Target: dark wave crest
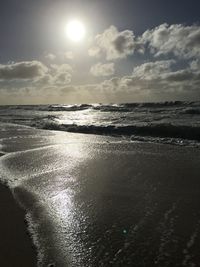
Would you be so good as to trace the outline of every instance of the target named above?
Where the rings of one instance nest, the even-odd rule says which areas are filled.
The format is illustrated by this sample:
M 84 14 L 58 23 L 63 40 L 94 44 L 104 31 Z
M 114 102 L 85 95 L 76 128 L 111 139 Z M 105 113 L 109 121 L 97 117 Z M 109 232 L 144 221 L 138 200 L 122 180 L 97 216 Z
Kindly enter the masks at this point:
M 133 136 L 133 135 L 142 136 L 156 137 L 165 138 L 178 138 L 191 140 L 200 141 L 200 127 L 194 126 L 184 126 L 178 125 L 180 126 L 169 124 L 164 124 L 137 126 L 132 125 L 128 126 L 115 126 L 111 125 L 105 126 L 87 125 L 65 124 L 58 124 L 52 121 L 53 122 L 47 122 L 40 126 L 39 128 L 51 130 L 57 130 L 71 132 L 79 133 L 94 134 L 104 135 Z
M 135 110 L 133 109 L 138 109 L 142 108 L 147 109 L 168 108 L 172 107 L 183 108 L 200 107 L 200 102 L 194 102 L 172 101 L 167 101 L 165 102 L 155 102 L 137 103 L 133 103 L 111 104 L 83 104 L 65 105 L 57 104 L 59 105 L 53 104 L 55 105 L 31 105 L 9 106 L 3 106 L 0 108 L 4 109 L 5 107 L 11 109 L 33 110 L 44 111 L 76 111 L 90 109 L 96 110 L 104 112 L 130 112 Z
M 200 113 L 200 108 L 188 108 L 184 110 L 180 113 L 186 114 L 193 115 L 199 115 Z
M 47 111 L 76 111 L 88 109 L 92 107 L 91 105 L 85 104 L 82 104 L 78 105 L 62 105 L 64 106 L 58 105 L 52 105 L 48 106 Z

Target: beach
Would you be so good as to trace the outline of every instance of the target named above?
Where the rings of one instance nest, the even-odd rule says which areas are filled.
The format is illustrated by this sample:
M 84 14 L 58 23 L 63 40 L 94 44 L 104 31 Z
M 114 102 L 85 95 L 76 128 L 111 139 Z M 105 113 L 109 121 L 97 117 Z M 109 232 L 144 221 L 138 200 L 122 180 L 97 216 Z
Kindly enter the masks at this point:
M 6 187 L 1 185 L 0 188 L 0 194 L 1 198 L 0 209 L 1 216 L 0 229 L 1 242 L 0 243 L 0 266 L 18 266 L 25 267 L 29 266 L 33 267 L 36 266 L 36 251 L 33 245 L 30 237 L 27 231 L 25 221 L 25 212 L 18 206 L 11 193 Z
M 199 266 L 200 226 L 199 198 L 200 188 L 199 178 L 200 168 L 199 164 L 200 156 L 200 150 L 193 147 L 184 147 L 172 145 L 133 142 L 113 137 L 40 130 L 18 125 L 2 123 L 0 135 L 2 155 L 0 159 L 0 175 L 2 183 L 8 186 L 1 186 L 1 210 L 3 218 L 0 222 L 0 229 L 4 229 L 4 241 L 1 245 L 1 251 L 7 251 L 7 256 L 1 257 L 0 266 L 35 266 L 37 252 L 37 266 L 44 266 L 75 267 L 92 266 Z M 6 258 L 15 260 L 15 264 L 6 263 Z M 25 215 L 28 226 L 28 234 L 24 220 Z
M 104 0 L 100 1 L 83 0 L 3 0 L 0 7 L 0 190 L 0 267 L 200 267 L 200 11 L 200 0 L 189 1 L 185 0 L 170 1 L 162 0 Z

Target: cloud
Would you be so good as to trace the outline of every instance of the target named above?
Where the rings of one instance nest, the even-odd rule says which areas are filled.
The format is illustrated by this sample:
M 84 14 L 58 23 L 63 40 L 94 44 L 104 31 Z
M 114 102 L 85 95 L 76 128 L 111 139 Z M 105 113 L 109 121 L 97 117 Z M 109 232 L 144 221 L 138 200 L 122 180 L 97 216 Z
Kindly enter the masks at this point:
M 1 98 L 1 102 L 12 98 L 13 103 L 17 103 L 19 101 L 26 103 L 29 99 L 30 103 L 54 103 L 52 102 L 62 103 L 66 99 L 68 103 L 87 103 L 102 102 L 106 103 L 113 102 L 155 101 L 172 100 L 193 100 L 199 97 L 200 79 L 200 70 L 192 69 L 189 64 L 188 67 L 174 71 L 173 61 L 165 61 L 158 61 L 146 63 L 134 68 L 132 74 L 120 77 L 112 77 L 111 79 L 107 79 L 100 83 L 76 85 L 70 84 L 68 83 L 71 77 L 62 79 L 59 74 L 64 73 L 68 73 L 68 66 L 62 66 L 60 70 L 58 65 L 51 70 L 56 73 L 51 78 L 51 83 L 47 83 L 42 86 L 30 83 L 29 85 L 16 89 L 13 83 L 14 89 L 4 90 L 0 86 Z
M 66 59 L 70 59 L 70 60 L 74 59 L 74 55 L 72 51 L 68 51 L 64 53 L 65 60 Z
M 69 64 L 56 65 L 54 64 L 50 66 L 48 71 L 45 75 L 40 77 L 40 79 L 26 80 L 24 84 L 14 82 L 3 85 L 3 81 L 0 81 L 0 89 L 5 98 L 9 95 L 13 97 L 13 103 L 20 99 L 20 97 L 24 97 L 24 102 L 29 100 L 36 103 L 40 97 L 42 103 L 53 102 L 63 102 L 63 98 L 66 97 L 67 101 L 75 103 L 76 102 L 82 103 L 87 102 L 116 102 L 139 101 L 157 101 L 177 99 L 193 99 L 199 96 L 200 80 L 200 72 L 196 65 L 198 61 L 193 61 L 185 68 L 174 70 L 177 66 L 175 60 L 159 60 L 161 61 L 148 62 L 135 67 L 130 75 L 125 75 L 121 77 L 114 77 L 107 79 L 100 83 L 76 85 L 71 84 L 73 69 Z M 45 98 L 48 94 L 48 100 Z M 100 64 L 101 66 L 106 64 Z
M 125 30 L 120 32 L 115 26 L 111 26 L 102 33 L 97 35 L 94 40 L 94 45 L 88 50 L 89 56 L 98 57 L 105 55 L 107 60 L 110 60 L 124 58 L 137 52 L 144 53 L 145 49 L 155 56 L 155 57 L 168 55 L 172 54 L 179 58 L 183 59 L 200 58 L 200 26 L 196 25 L 187 26 L 180 24 L 175 24 L 169 25 L 165 23 L 146 31 L 140 36 L 135 36 L 132 30 Z
M 109 76 L 113 75 L 115 71 L 114 64 L 115 63 L 108 63 L 106 64 L 99 63 L 95 64 L 95 65 L 91 67 L 90 72 L 92 75 L 97 76 Z
M 43 76 L 47 73 L 48 69 L 44 64 L 38 61 L 26 61 L 22 62 L 14 63 L 4 65 L 0 64 L 0 80 L 22 80 L 38 78 Z
M 51 64 L 55 62 L 66 62 L 66 59 L 73 59 L 74 55 L 72 51 L 62 52 L 56 54 L 56 59 L 51 53 L 46 56 L 51 60 L 57 59 L 51 62 L 46 66 L 41 62 L 36 60 L 19 62 L 10 62 L 7 64 L 0 64 L 0 89 L 4 96 L 13 95 L 13 100 L 17 94 L 19 99 L 24 94 L 28 98 L 30 94 L 36 99 L 39 95 L 44 98 L 44 102 L 49 100 L 45 98 L 48 94 L 52 96 L 52 101 L 62 102 L 63 96 L 67 97 L 66 99 L 73 102 L 104 102 L 149 101 L 172 99 L 178 98 L 183 99 L 186 95 L 188 100 L 200 97 L 200 26 L 196 25 L 188 26 L 177 24 L 170 25 L 164 24 L 148 30 L 139 36 L 135 36 L 132 30 L 119 31 L 115 26 L 111 26 L 102 33 L 96 36 L 88 52 L 91 57 L 104 57 L 111 62 L 103 63 L 99 62 L 91 67 L 90 72 L 94 77 L 108 77 L 104 81 L 92 84 L 87 84 L 87 81 L 93 77 L 88 77 L 85 71 L 81 72 L 80 77 L 76 72 L 77 82 L 82 79 L 85 84 L 73 85 L 72 78 L 74 72 L 72 68 L 69 64 Z M 131 60 L 123 61 L 120 66 L 114 65 L 114 60 L 125 58 L 137 52 L 145 52 L 146 62 L 133 68 L 133 71 L 128 74 L 120 73 L 120 77 L 109 77 L 115 73 L 115 67 L 117 66 L 119 70 L 129 70 Z M 91 59 L 83 63 L 88 66 Z M 78 68 L 79 70 L 82 65 L 82 59 Z M 141 59 L 136 57 L 135 63 Z M 147 61 L 151 58 L 150 62 Z
M 107 60 L 111 60 L 116 59 L 125 58 L 129 55 L 132 55 L 136 49 L 138 50 L 142 49 L 142 45 L 137 41 L 134 35 L 133 31 L 127 30 L 119 32 L 117 28 L 114 26 L 110 26 L 109 28 L 105 30 L 102 34 L 99 34 L 95 37 L 94 44 L 89 50 L 88 52 L 90 56 L 100 57 L 101 55 L 105 54 Z
M 192 70 L 188 68 L 189 69 L 185 69 L 176 71 L 163 74 L 162 77 L 165 80 L 170 83 L 180 83 L 185 82 L 183 83 L 191 82 L 200 81 L 200 72 L 195 72 Z
M 69 73 L 73 72 L 73 70 L 71 66 L 72 65 L 66 64 L 59 64 L 61 65 L 55 64 L 51 64 L 51 67 L 54 71 L 59 72 L 71 72 Z
M 92 57 L 97 57 L 98 58 L 102 55 L 102 51 L 100 47 L 94 46 L 92 47 L 88 50 L 88 55 Z
M 146 80 L 156 79 L 156 78 L 160 77 L 161 73 L 167 73 L 171 70 L 171 66 L 176 63 L 175 62 L 174 60 L 164 60 L 160 61 L 152 62 L 145 63 L 141 65 L 134 68 L 133 73 L 133 77 Z
M 200 57 L 200 26 L 196 25 L 189 26 L 185 26 L 181 24 L 177 24 L 169 25 L 165 23 L 160 25 L 152 30 L 148 30 L 144 33 L 140 39 L 142 43 L 147 44 L 150 49 L 151 53 L 155 55 L 155 56 L 159 56 L 169 54 L 173 54 L 178 57 L 187 59 L 191 58 Z
M 45 57 L 49 60 L 51 60 L 52 61 L 56 59 L 56 55 L 52 54 L 53 53 L 48 53 Z
M 74 59 L 74 53 L 71 51 L 61 51 L 59 52 L 55 53 L 57 54 L 49 53 L 45 54 L 45 58 L 46 58 L 50 61 L 56 61 L 56 60 L 60 62 L 61 61 L 66 60 L 70 60 Z
M 190 62 L 190 67 L 192 70 L 196 70 L 200 69 L 200 59 L 195 59 L 197 60 L 192 60 L 194 61 Z
M 63 64 L 59 65 L 53 64 L 55 65 L 51 65 L 51 67 L 53 71 L 51 82 L 51 83 L 59 85 L 68 84 L 71 82 L 72 74 L 73 70 L 71 66 L 68 64 Z
M 163 61 L 158 61 L 146 63 L 134 68 L 133 73 L 131 77 L 133 81 L 138 79 L 142 81 L 147 81 L 151 82 L 156 83 L 161 86 L 160 87 L 160 91 L 162 91 L 162 89 L 161 85 L 165 84 L 169 88 L 172 86 L 181 86 L 192 83 L 193 85 L 197 82 L 200 82 L 200 72 L 197 68 L 193 68 L 192 69 L 191 64 L 187 68 L 174 71 L 172 71 L 172 67 L 176 62 L 173 60 L 161 60 Z M 188 88 L 189 91 L 192 88 Z
M 200 70 L 193 70 L 190 66 L 184 69 L 173 71 L 171 67 L 175 62 L 171 60 L 162 61 L 158 61 L 146 63 L 134 68 L 133 73 L 130 75 L 124 76 L 120 78 L 118 77 L 114 77 L 108 80 L 105 80 L 101 85 L 101 89 L 105 91 L 116 92 L 120 92 L 124 94 L 124 96 L 130 95 L 133 99 L 138 96 L 143 97 L 143 100 L 150 96 L 152 100 L 159 96 L 159 100 L 169 97 L 172 99 L 176 96 L 182 97 L 186 95 L 190 97 L 199 95 L 200 81 Z
M 71 83 L 72 75 L 73 71 L 72 67 L 68 64 L 61 64 L 59 65 L 55 64 L 51 64 L 48 68 L 42 63 L 38 61 L 28 61 L 24 62 L 12 63 L 5 65 L 0 65 L 0 89 L 8 90 L 9 89 L 15 87 L 16 91 L 23 87 L 33 88 L 31 89 L 43 88 L 56 85 L 57 86 L 62 86 Z

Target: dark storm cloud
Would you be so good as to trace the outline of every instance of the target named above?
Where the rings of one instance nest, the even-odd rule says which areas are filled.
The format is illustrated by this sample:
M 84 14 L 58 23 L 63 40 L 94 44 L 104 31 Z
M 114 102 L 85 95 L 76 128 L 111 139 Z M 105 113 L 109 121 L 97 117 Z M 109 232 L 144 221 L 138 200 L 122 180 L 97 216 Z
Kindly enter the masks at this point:
M 4 65 L 0 64 L 0 80 L 4 80 L 27 79 L 32 79 L 43 76 L 48 70 L 46 66 L 42 63 L 38 61 L 25 61 L 23 62 L 13 63 Z

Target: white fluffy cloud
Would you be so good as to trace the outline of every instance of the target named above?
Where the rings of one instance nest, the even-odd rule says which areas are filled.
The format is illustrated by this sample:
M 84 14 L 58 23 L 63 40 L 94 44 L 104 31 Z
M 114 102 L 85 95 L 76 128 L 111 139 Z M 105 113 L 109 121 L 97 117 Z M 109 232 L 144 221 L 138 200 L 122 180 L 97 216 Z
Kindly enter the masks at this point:
M 28 61 L 24 62 L 12 63 L 5 65 L 0 65 L 0 89 L 5 88 L 12 88 L 14 85 L 16 89 L 21 87 L 34 88 L 42 88 L 50 86 L 62 86 L 71 83 L 72 75 L 73 71 L 72 67 L 68 64 L 64 64 L 56 65 L 58 64 L 53 64 L 48 67 L 42 63 L 38 61 Z
M 178 57 L 187 59 L 190 58 L 200 57 L 200 26 L 197 25 L 187 26 L 180 24 L 169 25 L 165 23 L 151 30 L 147 30 L 141 37 L 141 42 L 147 43 L 151 51 L 155 56 L 159 56 L 169 54 L 173 54 Z
M 70 59 L 70 60 L 74 59 L 74 53 L 72 51 L 68 51 L 64 53 L 65 60 L 66 59 Z
M 73 71 L 71 66 L 69 64 L 65 64 L 57 65 L 53 64 L 55 65 L 51 65 L 51 67 L 53 70 L 51 82 L 58 85 L 69 84 L 71 82 L 72 74 Z
M 24 62 L 13 63 L 4 65 L 0 64 L 0 80 L 21 80 L 32 79 L 44 76 L 47 73 L 48 69 L 44 64 L 38 61 L 22 61 Z
M 185 68 L 177 70 L 174 70 L 177 65 L 174 60 L 159 60 L 161 61 L 150 62 L 142 64 L 134 68 L 132 74 L 119 77 L 113 77 L 102 82 L 94 84 L 72 85 L 71 81 L 73 70 L 71 66 L 67 64 L 57 65 L 51 65 L 49 68 L 47 73 L 39 79 L 34 79 L 35 82 L 29 82 L 21 86 L 19 86 L 17 90 L 15 81 L 13 84 L 14 92 L 10 85 L 9 90 L 2 86 L 0 88 L 2 94 L 17 94 L 21 95 L 25 94 L 28 100 L 29 95 L 37 97 L 38 93 L 41 97 L 47 94 L 58 102 L 62 102 L 62 97 L 67 97 L 68 100 L 72 102 L 109 102 L 144 101 L 150 101 L 177 98 L 177 99 L 186 97 L 188 99 L 192 96 L 198 97 L 200 85 L 200 72 L 196 65 L 199 61 L 194 61 Z M 46 104 L 47 100 L 43 99 Z
M 165 99 L 190 99 L 192 95 L 196 97 L 199 95 L 200 81 L 200 70 L 193 70 L 190 66 L 186 68 L 178 70 L 173 70 L 175 61 L 171 60 L 159 61 L 145 63 L 133 69 L 133 74 L 121 77 L 113 77 L 97 84 L 90 84 L 75 86 L 67 86 L 62 89 L 62 94 L 67 94 L 68 90 L 75 92 L 79 99 L 83 102 L 89 101 L 92 102 L 97 101 L 101 102 L 105 101 L 110 102 L 137 101 L 153 101 L 157 100 L 161 101 Z
M 108 63 L 106 64 L 99 63 L 95 64 L 95 65 L 91 67 L 90 72 L 92 75 L 97 76 L 109 76 L 113 75 L 115 71 L 114 64 L 115 63 Z
M 146 63 L 134 67 L 133 72 L 128 75 L 119 71 L 123 69 L 127 71 L 130 66 L 130 60 L 123 61 L 120 66 L 111 62 L 104 64 L 99 62 L 91 67 L 90 72 L 94 77 L 104 77 L 113 75 L 116 67 L 120 77 L 116 77 L 108 78 L 101 83 L 87 84 L 87 72 L 81 70 L 80 77 L 84 75 L 84 84 L 74 85 L 72 81 L 73 69 L 69 64 L 53 64 L 47 67 L 41 62 L 36 60 L 32 61 L 25 61 L 16 63 L 0 64 L 0 91 L 4 92 L 5 98 L 12 94 L 21 95 L 26 94 L 28 99 L 30 93 L 36 97 L 40 94 L 45 97 L 47 92 L 52 95 L 52 99 L 58 102 L 62 100 L 62 96 L 67 96 L 67 100 L 78 102 L 111 102 L 134 101 L 149 101 L 171 99 L 187 96 L 187 99 L 192 99 L 199 98 L 200 94 L 200 26 L 196 25 L 188 26 L 175 24 L 173 25 L 163 24 L 155 28 L 146 31 L 140 36 L 135 37 L 133 31 L 129 30 L 119 31 L 115 26 L 111 26 L 102 33 L 95 37 L 93 45 L 89 50 L 89 55 L 95 57 L 104 56 L 108 61 L 125 58 L 137 52 L 145 52 L 146 59 Z M 64 59 L 73 59 L 74 55 L 72 52 L 64 52 L 56 54 L 56 59 L 53 54 L 46 55 L 55 62 L 65 62 Z M 76 74 L 78 84 L 79 76 L 78 71 Z M 155 57 L 153 61 L 148 62 L 151 57 Z M 78 64 L 77 56 L 74 64 Z M 75 67 L 79 70 L 81 65 Z M 87 65 L 90 60 L 85 65 Z
M 184 94 L 192 94 L 195 92 L 198 96 L 200 85 L 200 70 L 194 70 L 189 67 L 184 69 L 173 71 L 171 67 L 175 62 L 172 60 L 167 60 L 165 61 L 160 61 L 145 63 L 135 68 L 134 69 L 131 75 L 120 77 L 122 78 L 115 77 L 109 80 L 104 81 L 101 86 L 106 90 L 115 91 L 120 91 L 125 93 L 130 92 L 134 95 L 144 95 L 148 93 L 153 97 L 156 94 L 160 94 L 160 96 L 169 94 L 171 97 L 175 94 Z
M 46 55 L 45 56 L 47 59 L 52 61 L 56 59 L 56 55 L 52 53 L 49 53 Z
M 129 55 L 132 55 L 136 49 L 141 49 L 141 45 L 140 44 L 135 38 L 133 31 L 127 30 L 119 32 L 117 28 L 114 26 L 110 26 L 109 28 L 105 30 L 102 34 L 98 34 L 95 38 L 93 48 L 92 46 L 89 50 L 89 55 L 98 57 L 102 54 L 105 54 L 107 60 L 119 59 L 120 58 L 125 58 Z
M 161 74 L 168 73 L 171 69 L 172 64 L 176 63 L 175 62 L 174 60 L 164 60 L 160 61 L 152 62 L 145 63 L 141 65 L 134 68 L 133 73 L 133 77 L 146 80 L 156 79 L 156 78 L 160 77 Z
M 119 59 L 120 58 L 125 58 L 130 55 L 131 55 L 136 51 L 143 53 L 145 49 L 149 50 L 156 57 L 164 55 L 168 55 L 172 54 L 179 58 L 185 59 L 196 58 L 200 58 L 200 26 L 196 25 L 186 26 L 181 24 L 177 24 L 169 25 L 165 23 L 158 26 L 150 30 L 145 31 L 141 36 L 135 36 L 132 30 L 125 30 L 120 32 L 115 26 L 111 26 L 102 33 L 97 35 L 94 40 L 94 44 L 89 50 L 89 55 L 95 57 L 99 57 L 104 54 L 107 60 Z

